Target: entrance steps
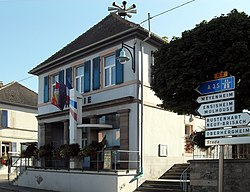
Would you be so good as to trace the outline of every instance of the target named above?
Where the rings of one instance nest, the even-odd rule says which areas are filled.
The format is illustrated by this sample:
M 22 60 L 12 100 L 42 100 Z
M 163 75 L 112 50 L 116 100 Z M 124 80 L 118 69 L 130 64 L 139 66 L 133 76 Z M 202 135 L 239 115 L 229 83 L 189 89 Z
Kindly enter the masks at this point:
M 183 180 L 181 183 L 181 174 L 182 174 L 184 170 L 188 169 L 189 165 L 189 164 L 185 163 L 187 164 L 176 164 L 174 165 L 162 175 L 159 179 L 155 180 L 147 180 L 140 186 L 138 188 L 135 192 L 158 192 L 156 191 L 163 192 L 182 192 L 182 186 Z M 188 187 L 189 185 L 189 170 L 187 170 L 187 174 L 186 183 Z

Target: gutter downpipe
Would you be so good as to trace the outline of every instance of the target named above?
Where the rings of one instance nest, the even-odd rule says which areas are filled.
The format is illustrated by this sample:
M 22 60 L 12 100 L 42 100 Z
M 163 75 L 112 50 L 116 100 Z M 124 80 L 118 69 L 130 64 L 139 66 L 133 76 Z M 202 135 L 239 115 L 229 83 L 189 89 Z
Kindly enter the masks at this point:
M 137 180 L 142 177 L 144 173 L 143 168 L 143 159 L 144 161 L 143 154 L 143 143 L 144 139 L 143 134 L 144 133 L 143 126 L 143 111 L 144 101 L 144 97 L 143 86 L 144 88 L 143 81 L 143 62 L 144 46 L 144 42 L 151 38 L 150 23 L 150 13 L 148 13 L 148 24 L 149 28 L 148 37 L 147 37 L 140 43 L 141 59 L 141 115 L 140 119 L 141 121 L 140 134 L 141 138 L 140 143 L 141 150 L 140 148 L 141 163 L 140 167 L 139 172 L 132 180 L 133 181 Z M 138 104 L 139 106 L 139 101 Z M 139 79 L 139 76 L 138 77 Z M 138 95 L 139 97 L 139 94 Z

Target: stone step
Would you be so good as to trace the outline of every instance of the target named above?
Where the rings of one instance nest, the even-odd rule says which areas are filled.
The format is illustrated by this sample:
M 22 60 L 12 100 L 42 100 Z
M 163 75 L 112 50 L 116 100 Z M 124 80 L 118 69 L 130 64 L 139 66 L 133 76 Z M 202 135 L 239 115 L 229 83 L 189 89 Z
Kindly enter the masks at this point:
M 179 190 L 180 186 L 180 182 L 166 182 L 160 181 L 162 182 L 152 181 L 146 181 L 143 185 L 143 187 L 151 187 L 166 188 L 178 188 Z
M 175 189 L 169 189 L 155 188 L 157 187 L 151 188 L 146 188 L 142 187 L 136 191 L 134 192 L 154 192 L 158 191 L 165 192 L 182 192 L 182 191 L 180 188 L 179 190 Z
M 176 164 L 173 166 L 167 171 L 157 180 L 148 180 L 143 183 L 136 191 L 139 192 L 155 192 L 159 191 L 164 192 L 182 192 L 180 180 L 181 175 L 186 168 L 190 165 L 188 164 Z M 187 184 L 189 187 L 189 172 L 187 172 Z
M 171 173 L 166 173 L 160 177 L 161 179 L 170 178 L 175 178 L 180 179 L 182 173 L 170 172 Z M 188 179 L 190 175 L 190 174 L 188 172 L 186 175 Z

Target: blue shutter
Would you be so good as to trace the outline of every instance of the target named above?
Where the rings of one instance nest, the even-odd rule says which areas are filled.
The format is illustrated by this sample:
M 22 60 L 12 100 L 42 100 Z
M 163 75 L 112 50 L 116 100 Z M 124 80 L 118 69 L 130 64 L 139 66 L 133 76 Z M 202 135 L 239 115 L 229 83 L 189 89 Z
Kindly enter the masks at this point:
M 93 59 L 93 90 L 96 90 L 100 88 L 100 57 L 97 57 Z
M 116 59 L 116 84 L 120 84 L 123 83 L 124 79 L 123 72 L 123 68 L 124 66 L 120 63 L 118 59 Z M 119 57 L 121 49 L 117 49 L 119 50 L 116 50 L 116 56 L 115 58 Z
M 45 76 L 44 79 L 44 103 L 48 102 L 49 100 L 49 76 Z
M 2 110 L 2 117 L 1 126 L 4 128 L 8 127 L 8 111 L 6 110 Z
M 64 70 L 61 70 L 59 73 L 59 83 L 63 83 L 64 85 Z
M 90 72 L 91 68 L 90 70 L 91 65 L 91 61 L 89 60 L 90 61 L 86 61 L 84 64 L 84 92 L 89 92 L 90 90 Z
M 70 90 L 73 86 L 72 81 L 72 67 L 68 68 L 66 70 L 66 85 Z

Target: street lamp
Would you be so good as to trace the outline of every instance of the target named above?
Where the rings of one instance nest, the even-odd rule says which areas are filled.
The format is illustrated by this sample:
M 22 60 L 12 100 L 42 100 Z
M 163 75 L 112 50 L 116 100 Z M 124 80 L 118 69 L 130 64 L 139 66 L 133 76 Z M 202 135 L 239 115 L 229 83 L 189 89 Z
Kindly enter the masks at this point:
M 130 60 L 130 59 L 127 55 L 126 57 L 126 53 L 124 49 L 127 49 L 128 53 L 129 52 L 132 59 L 132 69 L 135 74 L 135 44 L 133 47 L 128 45 L 123 42 L 122 43 L 122 49 L 121 49 L 119 57 L 117 57 L 117 61 L 118 59 L 121 64 L 125 64 L 126 62 Z M 133 51 L 133 55 L 132 53 L 130 49 L 134 50 Z

